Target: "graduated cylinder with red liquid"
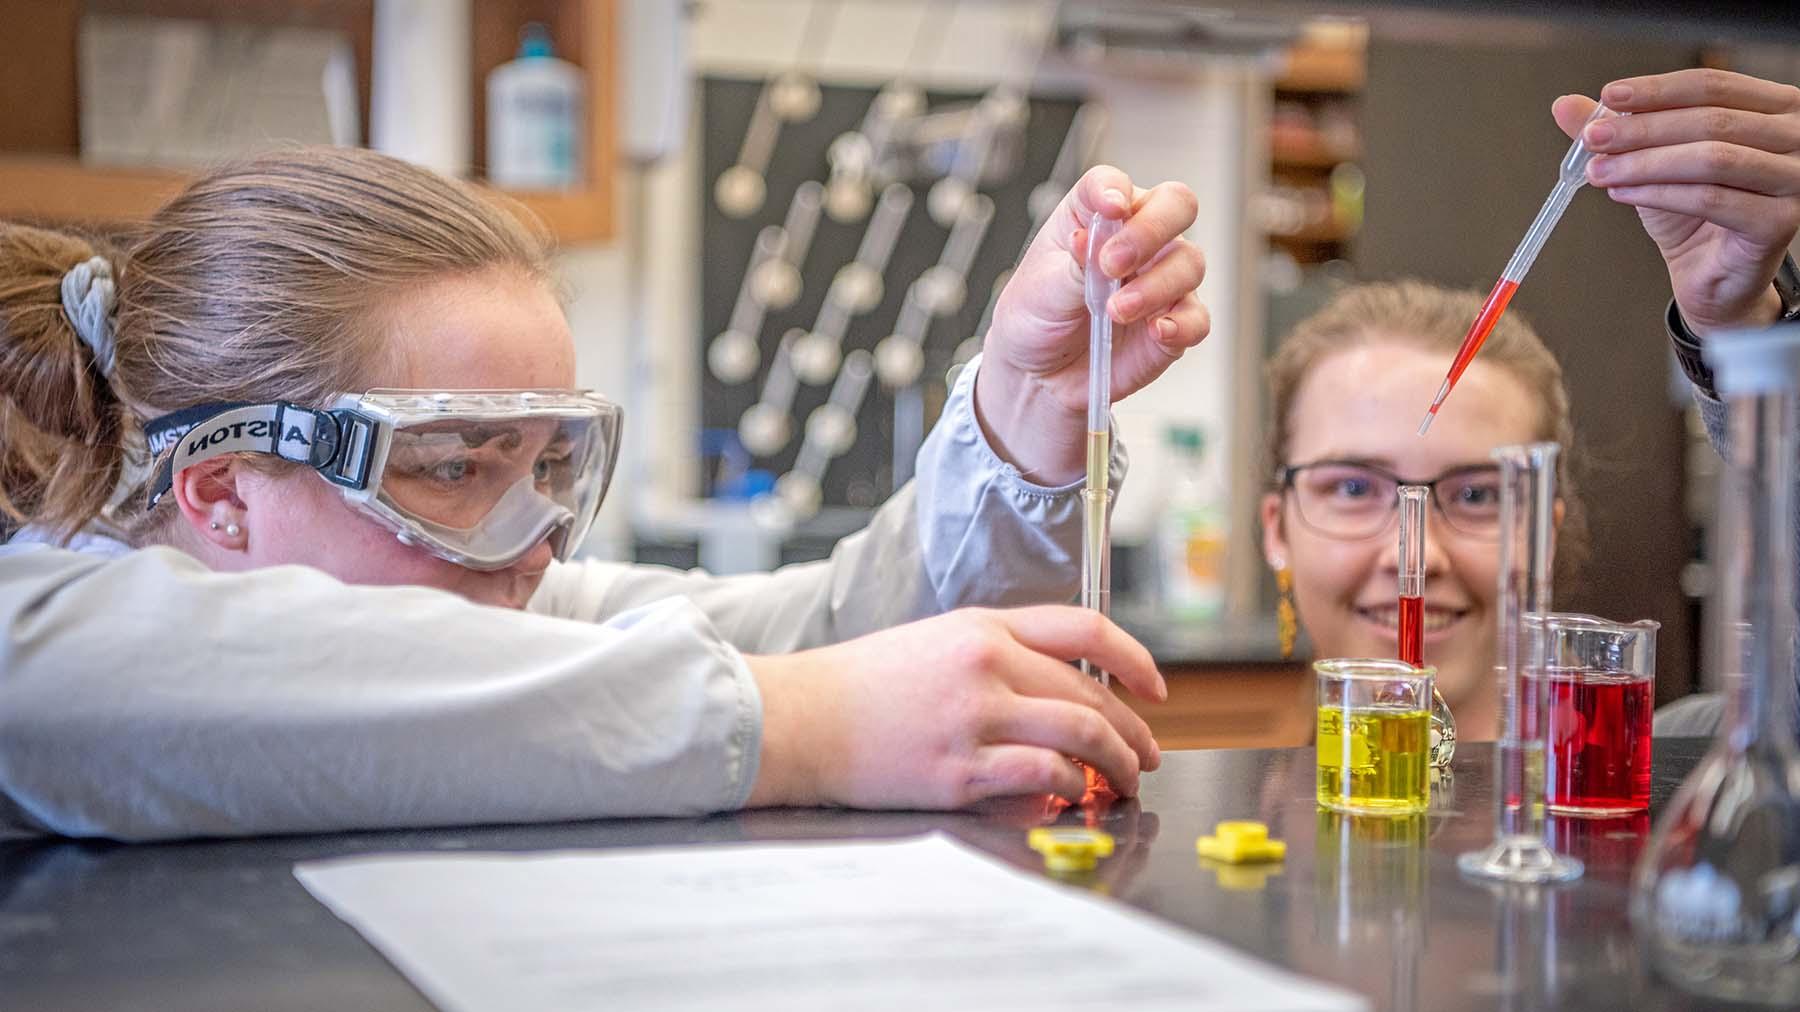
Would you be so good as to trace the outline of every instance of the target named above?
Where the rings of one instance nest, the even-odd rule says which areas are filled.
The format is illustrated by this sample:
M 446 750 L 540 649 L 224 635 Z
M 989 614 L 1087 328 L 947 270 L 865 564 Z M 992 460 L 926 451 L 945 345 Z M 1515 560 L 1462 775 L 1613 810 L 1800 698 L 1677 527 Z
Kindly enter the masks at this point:
M 1398 659 L 1417 668 L 1424 666 L 1423 654 L 1425 510 L 1431 488 L 1421 485 L 1402 485 L 1398 487 L 1399 509 L 1397 568 L 1398 572 L 1397 644 Z M 1456 734 L 1453 715 L 1433 679 L 1431 691 L 1429 761 L 1433 768 L 1441 769 L 1449 766 L 1455 750 Z
M 1553 812 L 1587 816 L 1612 816 L 1648 808 L 1651 770 L 1651 728 L 1654 699 L 1655 639 L 1659 623 L 1649 620 L 1626 624 L 1581 614 L 1553 613 L 1547 618 L 1545 663 L 1549 681 L 1548 746 L 1546 757 L 1546 802 Z

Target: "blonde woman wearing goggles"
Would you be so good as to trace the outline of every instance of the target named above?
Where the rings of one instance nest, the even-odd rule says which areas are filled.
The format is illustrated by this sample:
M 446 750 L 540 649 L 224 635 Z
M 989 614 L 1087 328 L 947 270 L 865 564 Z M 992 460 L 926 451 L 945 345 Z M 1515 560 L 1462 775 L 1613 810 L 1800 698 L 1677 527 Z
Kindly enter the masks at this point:
M 21 533 L 0 554 L 0 832 L 144 838 L 705 812 L 772 803 L 954 808 L 990 797 L 1083 789 L 1070 755 L 1096 763 L 1126 793 L 1160 757 L 1144 723 L 1064 662 L 1088 655 L 1143 697 L 1165 691 L 1144 649 L 1101 618 L 1061 604 L 1075 592 L 1085 399 L 1084 221 L 1096 211 L 1126 220 L 1102 261 L 1128 282 L 1111 306 L 1115 320 L 1143 323 L 1116 353 L 1116 396 L 1141 388 L 1207 333 L 1200 253 L 1179 236 L 1195 220 L 1194 196 L 1178 184 L 1139 190 L 1116 168 L 1089 171 L 1033 241 L 1002 297 L 983 359 L 962 374 L 917 463 L 917 477 L 824 562 L 732 579 L 575 559 L 572 553 L 609 479 L 620 420 L 602 396 L 574 389 L 573 340 L 553 292 L 544 242 L 463 185 L 366 151 L 307 150 L 267 156 L 210 173 L 162 208 L 128 250 L 108 251 L 73 235 L 0 227 L 0 496 Z

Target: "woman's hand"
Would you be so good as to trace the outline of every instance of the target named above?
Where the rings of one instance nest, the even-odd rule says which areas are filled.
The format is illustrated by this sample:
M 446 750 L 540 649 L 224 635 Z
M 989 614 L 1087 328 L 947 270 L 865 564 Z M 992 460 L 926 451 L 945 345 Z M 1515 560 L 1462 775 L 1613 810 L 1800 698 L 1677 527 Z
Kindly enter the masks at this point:
M 1784 254 L 1800 230 L 1800 88 L 1723 71 L 1694 69 L 1611 82 L 1600 93 L 1609 108 L 1633 115 L 1600 120 L 1585 127 L 1584 140 L 1597 155 L 1588 166 L 1589 183 L 1604 188 L 1612 199 L 1636 207 L 1645 228 L 1663 255 L 1683 319 L 1697 335 L 1727 328 L 1771 325 L 1780 314 L 1780 302 L 1771 284 Z M 1591 99 L 1570 95 L 1557 99 L 1552 112 L 1563 130 L 1573 137 L 1595 105 Z
M 1098 769 L 1122 796 L 1136 794 L 1139 771 L 1157 768 L 1161 755 L 1146 724 L 1110 692 L 1066 663 L 1081 656 L 1098 663 L 1141 698 L 1166 699 L 1166 688 L 1147 651 L 1107 619 L 1092 610 L 1052 605 L 1009 610 L 964 609 L 796 655 L 747 657 L 763 696 L 764 720 L 761 767 L 749 801 L 752 806 L 835 804 L 871 808 L 957 809 L 988 798 L 1051 793 L 1079 801 L 1085 790 L 1084 774 L 1069 759 L 1080 758 Z
M 976 381 L 975 406 L 985 433 L 1000 454 L 1039 484 L 1059 485 L 1082 474 L 1085 449 L 1088 327 L 1083 281 L 1088 226 L 1095 211 L 1124 223 L 1100 253 L 1102 270 L 1125 281 L 1108 306 L 1116 327 L 1112 373 L 1112 397 L 1120 400 L 1151 382 L 1208 333 L 1211 318 L 1195 292 L 1205 273 L 1202 252 L 1181 236 L 1197 219 L 1197 198 L 1183 183 L 1163 183 L 1149 190 L 1137 189 L 1125 173 L 1108 165 L 1089 169 L 1044 223 L 998 299 Z

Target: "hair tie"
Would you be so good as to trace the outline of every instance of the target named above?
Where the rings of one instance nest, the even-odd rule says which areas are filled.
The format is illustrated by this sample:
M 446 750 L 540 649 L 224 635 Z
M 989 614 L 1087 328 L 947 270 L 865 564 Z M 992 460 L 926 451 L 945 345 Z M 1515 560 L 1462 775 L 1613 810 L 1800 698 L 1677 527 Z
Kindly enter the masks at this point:
M 95 363 L 102 376 L 110 379 L 113 370 L 115 349 L 113 319 L 116 302 L 116 290 L 111 264 L 105 257 L 95 256 L 71 268 L 63 277 L 61 283 L 61 299 L 63 310 L 81 341 L 90 349 Z

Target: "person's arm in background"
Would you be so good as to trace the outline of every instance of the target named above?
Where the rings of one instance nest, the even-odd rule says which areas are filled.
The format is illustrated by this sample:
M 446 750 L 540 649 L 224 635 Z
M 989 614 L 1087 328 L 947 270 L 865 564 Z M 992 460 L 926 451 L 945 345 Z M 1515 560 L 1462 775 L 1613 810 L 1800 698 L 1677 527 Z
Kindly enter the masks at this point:
M 734 645 L 759 653 L 832 643 L 964 605 L 1003 606 L 1070 600 L 1077 587 L 1080 528 L 1079 484 L 1084 473 L 1088 318 L 1081 286 L 1087 225 L 1095 211 L 1126 221 L 1102 253 L 1102 269 L 1128 279 L 1110 305 L 1120 331 L 1113 368 L 1115 399 L 1124 398 L 1149 383 L 1206 334 L 1210 321 L 1194 290 L 1205 272 L 1201 253 L 1181 236 L 1198 213 L 1193 193 L 1178 183 L 1137 191 L 1122 171 L 1102 165 L 1084 175 L 1033 239 L 1001 297 L 980 359 L 954 382 L 942 417 L 919 452 L 915 482 L 897 491 L 863 531 L 842 540 L 828 560 L 757 574 L 728 577 L 590 562 L 552 569 L 531 607 L 548 613 L 594 621 L 646 602 L 680 594 L 698 603 Z M 1114 449 L 1113 481 L 1123 481 L 1123 447 Z
M 421 588 L 349 586 L 303 566 L 217 574 L 176 550 L 150 547 L 112 559 L 32 544 L 0 549 L 0 837 L 44 833 L 129 840 L 706 813 L 751 804 L 832 804 L 868 807 L 959 807 L 987 797 L 1053 792 L 1079 799 L 1085 784 L 1069 755 L 1091 762 L 1127 795 L 1160 759 L 1147 727 L 1112 694 L 1066 665 L 1067 658 L 1090 656 L 1146 699 L 1166 694 L 1147 652 L 1095 612 L 1054 606 L 993 613 L 970 609 L 817 650 L 782 656 L 746 656 L 725 642 L 693 603 L 672 598 L 593 625 L 472 604 L 449 593 Z
M 674 600 L 604 626 L 477 606 L 449 593 L 421 588 L 349 586 L 311 568 L 290 566 L 219 574 L 173 548 L 149 548 L 110 558 L 31 544 L 0 549 L 0 835 L 44 832 L 131 840 L 571 819 L 613 815 L 698 814 L 741 806 L 758 778 L 763 706 L 751 671 L 690 603 Z
M 1612 110 L 1632 114 L 1587 124 L 1581 138 L 1596 155 L 1588 167 L 1588 180 L 1616 201 L 1633 206 L 1666 262 L 1673 294 L 1667 317 L 1671 339 L 1690 379 L 1712 443 L 1723 452 L 1725 436 L 1724 410 L 1696 353 L 1711 336 L 1732 330 L 1765 328 L 1784 317 L 1784 301 L 1775 286 L 1776 274 L 1800 230 L 1800 87 L 1717 70 L 1692 69 L 1615 81 L 1602 88 L 1601 98 Z M 1658 714 L 1655 731 L 1659 735 L 1710 734 L 1719 723 L 1720 705 L 1716 695 L 1679 701 Z M 1574 137 L 1595 105 L 1584 96 L 1563 96 L 1552 106 L 1562 130 Z

